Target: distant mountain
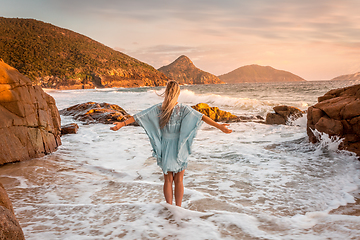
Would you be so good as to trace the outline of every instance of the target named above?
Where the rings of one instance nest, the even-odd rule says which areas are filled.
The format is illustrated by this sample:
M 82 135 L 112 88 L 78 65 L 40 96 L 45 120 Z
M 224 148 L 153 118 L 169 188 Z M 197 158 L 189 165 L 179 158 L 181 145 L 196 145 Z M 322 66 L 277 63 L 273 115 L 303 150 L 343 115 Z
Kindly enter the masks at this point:
M 334 78 L 331 80 L 360 80 L 360 72 L 357 72 L 357 73 L 345 75 L 342 75 Z
M 201 70 L 197 68 L 189 58 L 183 55 L 178 58 L 172 63 L 166 66 L 159 68 L 158 70 L 164 73 L 167 77 L 176 81 L 181 84 L 216 84 L 223 83 L 219 78 L 214 75 L 207 72 Z
M 280 70 L 275 69 L 269 66 L 248 65 L 236 69 L 226 74 L 218 76 L 220 80 L 221 80 L 227 83 L 233 83 L 256 82 L 261 83 L 266 82 L 286 82 L 301 81 L 305 81 L 304 79 L 298 76 L 286 71 Z
M 152 86 L 165 85 L 168 78 L 163 74 L 151 66 L 108 47 L 85 36 L 69 30 L 55 26 L 51 24 L 31 19 L 6 18 L 0 17 L 0 57 L 8 64 L 17 69 L 23 74 L 27 75 L 35 84 L 50 88 L 79 88 L 83 87 L 87 88 L 100 87 L 123 87 Z

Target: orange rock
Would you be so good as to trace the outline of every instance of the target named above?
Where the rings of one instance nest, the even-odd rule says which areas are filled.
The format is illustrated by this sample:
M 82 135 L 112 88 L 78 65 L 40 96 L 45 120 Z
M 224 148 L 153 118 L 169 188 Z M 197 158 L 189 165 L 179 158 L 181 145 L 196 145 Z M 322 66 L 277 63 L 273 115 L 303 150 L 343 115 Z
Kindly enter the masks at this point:
M 291 119 L 294 120 L 298 118 L 303 116 L 303 111 L 295 107 L 283 105 L 279 105 L 281 106 L 276 106 L 273 108 L 275 112 L 276 113 L 268 113 L 266 117 L 265 123 L 268 124 L 286 124 L 290 118 Z
M 75 123 L 70 123 L 72 124 L 68 124 L 61 127 L 61 133 L 62 135 L 69 134 L 76 134 L 79 128 L 79 126 Z
M 55 100 L 47 94 L 38 86 L 32 86 L 31 81 L 16 70 L 0 60 L 0 154 L 0 165 L 7 163 L 31 159 L 31 158 L 40 157 L 56 150 L 61 143 L 60 136 L 60 116 L 56 107 Z
M 360 84 L 344 88 L 335 89 L 328 92 L 323 96 L 318 98 L 319 103 L 316 104 L 308 109 L 307 133 L 310 141 L 314 143 L 318 141 L 311 130 L 317 129 L 318 131 L 327 133 L 331 136 L 337 136 L 344 139 L 339 148 L 355 152 L 360 157 Z
M 10 200 L 2 184 L 0 182 L 0 238 L 3 239 L 13 239 L 20 240 L 25 239 L 24 236 L 23 232 L 18 221 L 15 216 L 11 201 Z
M 108 124 L 113 123 L 119 121 L 123 121 L 131 117 L 126 111 L 117 105 L 114 104 L 104 103 L 88 102 L 86 103 L 78 104 L 62 110 L 59 112 L 63 115 L 68 116 L 73 116 L 77 120 L 82 121 L 88 124 L 91 123 L 103 123 Z M 136 126 L 136 123 L 132 124 Z
M 287 121 L 284 117 L 279 114 L 275 113 L 268 113 L 266 117 L 265 123 L 268 124 L 286 124 L 286 120 Z
M 322 117 L 321 117 L 319 121 L 315 124 L 315 127 L 318 131 L 327 133 L 328 134 L 331 136 L 336 135 L 340 135 L 340 137 L 343 133 L 343 123 L 342 125 L 341 121 L 332 119 L 326 116 Z
M 348 119 L 353 118 L 359 116 L 360 116 L 360 99 L 355 99 L 357 100 L 354 100 L 345 106 L 344 107 L 341 111 L 340 114 L 341 115 L 343 119 Z
M 203 103 L 200 103 L 191 107 L 198 111 L 207 116 L 213 120 L 217 122 L 226 122 L 236 120 L 238 120 L 238 117 L 234 115 L 229 112 L 223 111 L 221 110 L 217 107 L 211 107 L 207 104 Z

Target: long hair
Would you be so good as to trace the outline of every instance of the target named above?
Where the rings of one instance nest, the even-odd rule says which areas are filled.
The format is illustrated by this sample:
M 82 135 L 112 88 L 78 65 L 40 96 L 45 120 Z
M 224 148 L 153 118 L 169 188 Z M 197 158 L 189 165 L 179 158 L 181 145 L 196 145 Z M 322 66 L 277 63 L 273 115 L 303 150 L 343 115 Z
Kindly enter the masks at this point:
M 178 97 L 180 93 L 180 87 L 178 83 L 175 81 L 171 80 L 167 83 L 165 91 L 162 95 L 164 95 L 164 100 L 162 104 L 160 118 L 160 128 L 163 128 L 168 122 L 171 116 L 173 110 L 177 102 Z

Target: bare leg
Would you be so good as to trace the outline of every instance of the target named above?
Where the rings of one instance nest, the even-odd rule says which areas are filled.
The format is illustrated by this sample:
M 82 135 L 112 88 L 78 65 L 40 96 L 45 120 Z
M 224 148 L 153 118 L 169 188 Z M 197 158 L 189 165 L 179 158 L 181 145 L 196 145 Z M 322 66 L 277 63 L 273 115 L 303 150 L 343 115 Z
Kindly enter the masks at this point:
M 167 203 L 172 205 L 173 197 L 173 187 L 172 189 L 173 181 L 173 174 L 172 172 L 168 172 L 168 174 L 164 175 L 164 183 L 163 190 L 165 198 L 165 199 Z
M 182 207 L 181 206 L 184 192 L 183 179 L 183 178 L 185 170 L 182 171 L 177 173 L 176 173 L 174 177 L 175 187 L 175 200 L 176 206 Z

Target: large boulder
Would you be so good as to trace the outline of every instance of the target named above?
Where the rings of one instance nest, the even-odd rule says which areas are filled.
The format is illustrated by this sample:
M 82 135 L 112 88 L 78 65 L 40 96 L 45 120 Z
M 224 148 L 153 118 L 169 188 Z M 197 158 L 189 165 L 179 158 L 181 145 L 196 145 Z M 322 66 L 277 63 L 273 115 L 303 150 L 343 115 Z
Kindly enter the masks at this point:
M 33 86 L 30 80 L 15 69 L 0 60 L 0 153 L 0 165 L 7 163 L 25 160 L 43 156 L 56 150 L 61 143 L 60 136 L 60 116 L 56 106 L 55 101 L 51 96 L 47 94 L 38 86 Z
M 354 152 L 360 157 L 360 84 L 344 88 L 336 89 L 327 92 L 325 95 L 318 98 L 318 103 L 308 109 L 307 133 L 310 141 L 314 143 L 318 141 L 317 137 L 314 135 L 313 130 L 317 130 L 326 133 L 330 136 L 337 136 L 344 139 L 339 148 L 344 149 Z
M 117 105 L 113 104 L 106 103 L 86 102 L 88 103 L 83 103 L 75 105 L 65 109 L 60 110 L 60 114 L 66 116 L 72 116 L 76 120 L 84 122 L 87 124 L 94 123 L 101 123 L 110 124 L 116 122 L 120 122 L 125 120 L 131 117 L 126 111 Z
M 2 184 L 0 182 L 0 239 L 18 240 L 25 239 L 24 236 L 23 232 L 18 221 L 15 216 L 12 204 Z
M 266 117 L 265 123 L 268 124 L 285 124 L 290 120 L 295 120 L 298 118 L 302 117 L 304 112 L 299 109 L 295 107 L 283 105 L 279 105 L 281 106 L 276 106 L 272 109 L 276 112 L 274 113 L 268 113 Z

